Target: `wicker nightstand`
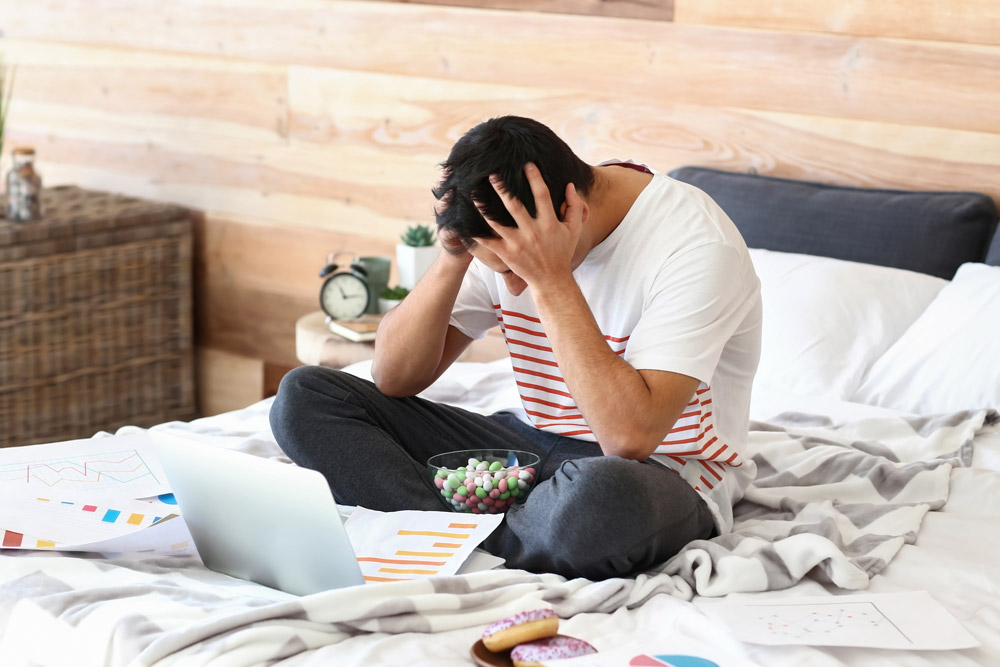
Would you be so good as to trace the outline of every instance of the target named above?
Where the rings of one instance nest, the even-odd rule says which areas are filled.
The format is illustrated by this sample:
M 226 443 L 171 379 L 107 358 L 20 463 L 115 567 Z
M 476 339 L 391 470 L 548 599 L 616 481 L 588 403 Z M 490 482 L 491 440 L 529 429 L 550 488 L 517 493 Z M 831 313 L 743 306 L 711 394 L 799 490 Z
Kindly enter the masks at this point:
M 112 430 L 127 423 L 148 426 L 164 421 L 195 417 L 192 333 L 191 248 L 191 212 L 179 207 L 72 187 L 59 187 L 42 191 L 43 220 L 21 223 L 0 219 L 0 447 L 86 437 L 100 430 Z

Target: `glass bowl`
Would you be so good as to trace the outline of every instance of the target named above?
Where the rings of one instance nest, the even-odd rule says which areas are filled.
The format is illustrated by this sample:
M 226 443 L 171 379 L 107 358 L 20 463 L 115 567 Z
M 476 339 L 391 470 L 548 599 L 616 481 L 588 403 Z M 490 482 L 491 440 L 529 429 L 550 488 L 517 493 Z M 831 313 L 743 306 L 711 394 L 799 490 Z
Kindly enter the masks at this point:
M 524 502 L 533 487 L 540 457 L 527 451 L 492 449 L 471 449 L 441 453 L 428 459 L 427 464 L 434 484 L 454 511 L 470 513 L 502 513 L 516 503 Z

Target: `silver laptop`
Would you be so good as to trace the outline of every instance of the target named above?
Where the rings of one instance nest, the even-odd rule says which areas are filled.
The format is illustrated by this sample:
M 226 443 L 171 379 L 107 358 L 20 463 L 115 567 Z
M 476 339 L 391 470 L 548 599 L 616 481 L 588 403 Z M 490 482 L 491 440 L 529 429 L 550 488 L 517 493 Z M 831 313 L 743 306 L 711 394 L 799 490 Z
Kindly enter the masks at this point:
M 326 479 L 319 472 L 226 449 L 163 432 L 150 431 L 154 448 L 203 562 L 210 569 L 297 595 L 306 595 L 326 590 L 363 584 L 364 579 Z

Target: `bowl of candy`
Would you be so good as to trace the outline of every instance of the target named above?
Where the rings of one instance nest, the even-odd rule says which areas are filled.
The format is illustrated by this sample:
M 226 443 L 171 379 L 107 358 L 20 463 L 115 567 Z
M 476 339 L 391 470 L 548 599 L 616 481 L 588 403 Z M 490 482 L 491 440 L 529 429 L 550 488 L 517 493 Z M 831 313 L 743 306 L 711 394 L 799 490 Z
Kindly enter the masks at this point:
M 524 502 L 533 486 L 540 459 L 537 455 L 526 451 L 489 449 L 451 451 L 430 457 L 427 463 L 434 484 L 453 511 L 471 513 L 502 513 L 515 504 Z

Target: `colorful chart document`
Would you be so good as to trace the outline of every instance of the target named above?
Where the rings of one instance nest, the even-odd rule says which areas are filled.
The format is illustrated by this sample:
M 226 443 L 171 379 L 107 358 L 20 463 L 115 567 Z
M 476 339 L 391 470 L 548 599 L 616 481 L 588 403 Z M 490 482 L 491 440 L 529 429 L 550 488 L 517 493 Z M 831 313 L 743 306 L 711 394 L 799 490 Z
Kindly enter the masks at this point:
M 42 549 L 68 549 L 141 531 L 176 513 L 176 507 L 158 501 L 150 502 L 138 500 L 87 500 L 36 496 L 30 497 L 0 492 L 0 532 L 3 548 Z
M 145 434 L 118 436 L 0 449 L 0 493 L 52 497 L 86 497 L 92 499 L 115 499 L 153 496 L 170 491 L 165 476 Z
M 369 582 L 399 581 L 455 574 L 472 552 L 503 520 L 503 514 L 490 515 L 460 514 L 451 512 L 415 511 L 379 512 L 358 507 L 352 513 L 345 526 L 365 579 Z

